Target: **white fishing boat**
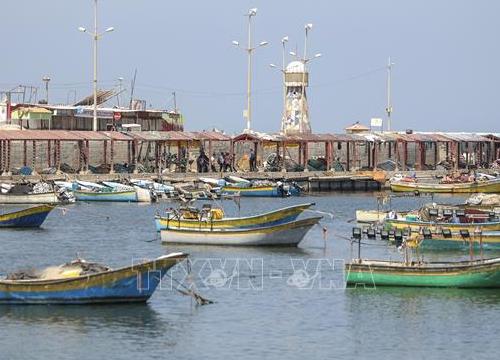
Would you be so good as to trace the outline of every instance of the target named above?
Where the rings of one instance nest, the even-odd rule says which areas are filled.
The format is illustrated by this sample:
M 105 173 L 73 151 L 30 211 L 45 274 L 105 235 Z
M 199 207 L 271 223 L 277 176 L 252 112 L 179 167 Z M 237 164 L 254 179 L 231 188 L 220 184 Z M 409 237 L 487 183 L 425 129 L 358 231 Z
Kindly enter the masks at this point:
M 144 189 L 151 189 L 158 193 L 168 193 L 173 192 L 175 188 L 171 185 L 163 184 L 150 180 L 144 180 L 138 179 L 140 180 L 130 180 L 130 182 L 136 186 L 137 186 Z
M 239 246 L 297 246 L 303 239 L 309 230 L 320 221 L 321 217 L 315 217 L 306 219 L 291 221 L 283 224 L 244 229 L 238 228 L 199 229 L 179 228 L 161 230 L 161 239 L 163 243 L 170 244 L 222 245 Z
M 132 190 L 135 188 L 132 186 L 116 182 L 104 181 L 102 181 L 102 184 L 113 189 L 113 190 L 120 191 L 127 191 Z
M 96 183 L 87 181 L 77 180 L 76 179 L 76 183 L 81 186 L 85 188 L 103 189 L 107 188 L 106 187 L 106 186 Z
M 224 186 L 226 185 L 226 181 L 223 179 L 217 179 L 205 177 L 200 177 L 199 180 L 204 183 L 209 184 L 209 185 L 219 187 Z
M 0 204 L 57 204 L 62 203 L 58 196 L 58 193 L 51 191 L 53 192 L 39 193 L 5 193 L 0 193 Z
M 388 214 L 388 211 L 370 210 L 356 210 L 356 221 L 362 223 L 366 223 L 381 222 L 385 220 Z

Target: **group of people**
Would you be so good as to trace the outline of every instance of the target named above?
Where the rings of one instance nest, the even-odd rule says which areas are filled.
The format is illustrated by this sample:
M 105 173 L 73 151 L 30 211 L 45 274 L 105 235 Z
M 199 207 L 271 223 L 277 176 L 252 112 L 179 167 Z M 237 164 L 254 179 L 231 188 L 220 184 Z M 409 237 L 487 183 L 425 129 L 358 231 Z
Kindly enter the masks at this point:
M 210 159 L 208 157 L 202 148 L 199 155 L 197 159 L 197 171 L 200 173 L 209 172 L 209 167 L 211 172 L 236 172 L 234 164 L 235 155 L 228 152 L 213 153 Z M 257 160 L 255 152 L 252 148 L 248 156 L 250 168 L 250 171 L 254 172 L 258 171 L 257 166 Z
M 220 152 L 218 155 L 214 152 L 211 159 L 211 164 L 212 162 L 211 169 L 213 172 L 217 172 L 216 163 L 219 167 L 218 171 L 221 172 L 232 172 L 236 171 L 234 167 L 234 154 L 230 154 L 229 152 Z

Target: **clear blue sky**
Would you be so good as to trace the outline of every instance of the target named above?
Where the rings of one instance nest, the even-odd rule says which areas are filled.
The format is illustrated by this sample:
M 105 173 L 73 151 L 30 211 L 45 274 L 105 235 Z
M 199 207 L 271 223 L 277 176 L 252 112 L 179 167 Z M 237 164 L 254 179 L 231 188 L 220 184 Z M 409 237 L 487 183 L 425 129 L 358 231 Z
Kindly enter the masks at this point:
M 282 107 L 280 74 L 267 66 L 273 62 L 281 64 L 281 38 L 288 34 L 291 47 L 302 49 L 304 23 L 314 23 L 309 42 L 311 53 L 321 52 L 324 56 L 311 65 L 311 86 L 309 93 L 312 126 L 314 132 L 341 132 L 345 126 L 356 121 L 367 123 L 370 118 L 384 116 L 386 77 L 385 70 L 371 71 L 385 66 L 389 54 L 396 64 L 393 71 L 394 128 L 401 130 L 409 128 L 424 131 L 499 131 L 500 63 L 500 0 L 486 0 L 361 0 L 271 1 L 223 0 L 210 1 L 122 0 L 99 0 L 100 28 L 115 26 L 115 32 L 106 35 L 100 43 L 100 87 L 111 86 L 118 77 L 124 77 L 128 88 L 134 69 L 138 69 L 136 95 L 161 108 L 172 107 L 172 91 L 176 90 L 178 105 L 186 117 L 187 129 L 198 130 L 216 127 L 235 133 L 244 127 L 242 112 L 245 106 L 246 76 L 246 55 L 232 46 L 231 41 L 235 39 L 245 43 L 246 29 L 244 14 L 251 6 L 259 9 L 254 28 L 255 41 L 268 40 L 270 45 L 257 51 L 254 60 L 254 105 L 253 128 L 262 131 L 278 131 Z M 0 90 L 20 83 L 42 86 L 41 77 L 47 73 L 51 78 L 51 100 L 65 103 L 69 90 L 76 89 L 80 98 L 91 93 L 92 62 L 90 37 L 77 31 L 78 26 L 92 27 L 92 0 L 3 0 L 0 13 L 0 30 L 3 36 L 0 64 Z

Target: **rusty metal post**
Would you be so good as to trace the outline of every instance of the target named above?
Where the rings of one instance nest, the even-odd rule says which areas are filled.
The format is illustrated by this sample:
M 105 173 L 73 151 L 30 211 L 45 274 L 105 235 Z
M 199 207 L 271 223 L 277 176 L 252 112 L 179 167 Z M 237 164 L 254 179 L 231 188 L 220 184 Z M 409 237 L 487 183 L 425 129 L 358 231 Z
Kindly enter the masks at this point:
M 51 166 L 51 142 L 52 141 L 48 140 L 47 145 L 47 162 L 49 169 Z

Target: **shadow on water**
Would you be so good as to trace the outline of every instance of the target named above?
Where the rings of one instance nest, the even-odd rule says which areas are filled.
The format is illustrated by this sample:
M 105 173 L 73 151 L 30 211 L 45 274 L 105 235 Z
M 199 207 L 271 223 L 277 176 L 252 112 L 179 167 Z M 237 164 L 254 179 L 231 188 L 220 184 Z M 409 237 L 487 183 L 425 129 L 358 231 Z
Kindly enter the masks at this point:
M 117 304 L 115 305 L 4 305 L 0 307 L 0 318 L 3 323 L 22 323 L 29 326 L 36 325 L 64 327 L 76 331 L 86 331 L 89 327 L 100 328 L 121 329 L 130 332 L 144 333 L 150 331 L 153 335 L 165 330 L 171 326 L 166 320 L 161 318 L 160 314 L 154 310 L 147 304 Z
M 424 302 L 438 302 L 442 303 L 451 302 L 459 302 L 475 304 L 475 306 L 484 305 L 496 305 L 500 304 L 500 292 L 496 289 L 469 289 L 447 288 L 428 288 L 406 287 L 384 287 L 368 288 L 358 287 L 356 288 L 347 288 L 345 291 L 346 300 L 354 306 L 358 306 L 360 302 L 364 302 L 369 297 L 371 302 L 383 301 L 385 303 L 389 302 L 395 305 L 399 303 Z
M 248 246 L 234 246 L 200 245 L 183 244 L 174 246 L 162 244 L 162 247 L 168 250 L 168 252 L 175 251 L 173 252 L 179 251 L 188 253 L 194 257 L 204 257 L 216 255 L 218 257 L 246 258 L 251 257 L 267 257 L 271 255 L 286 256 L 302 256 L 313 255 L 312 251 L 306 248 L 283 246 L 268 246 L 264 247 Z

